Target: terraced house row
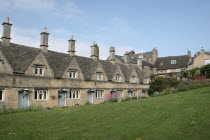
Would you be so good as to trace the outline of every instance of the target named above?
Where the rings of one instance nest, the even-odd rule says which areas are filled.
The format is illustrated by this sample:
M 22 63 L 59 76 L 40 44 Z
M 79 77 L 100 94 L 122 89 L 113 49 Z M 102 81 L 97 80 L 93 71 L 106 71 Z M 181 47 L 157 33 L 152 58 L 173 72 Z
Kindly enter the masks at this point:
M 9 23 L 9 18 L 2 24 L 3 26 L 2 41 L 0 43 L 0 107 L 4 105 L 9 107 L 20 108 L 27 107 L 31 105 L 41 105 L 46 107 L 82 105 L 88 102 L 92 104 L 97 104 L 105 101 L 110 94 L 117 92 L 121 98 L 136 96 L 141 97 L 148 96 L 146 91 L 149 86 L 149 72 L 145 70 L 142 64 L 142 57 L 139 57 L 137 65 L 133 65 L 129 64 L 129 58 L 127 53 L 125 54 L 123 63 L 118 63 L 116 59 L 114 46 L 109 49 L 110 57 L 107 61 L 99 59 L 99 46 L 95 43 L 90 47 L 91 51 L 90 58 L 75 55 L 75 41 L 72 36 L 69 41 L 69 46 L 66 46 L 67 50 L 67 53 L 62 53 L 49 50 L 48 41 L 49 34 L 46 28 L 44 30 L 41 34 L 40 47 L 32 47 L 11 43 L 11 36 L 10 36 L 12 24 Z

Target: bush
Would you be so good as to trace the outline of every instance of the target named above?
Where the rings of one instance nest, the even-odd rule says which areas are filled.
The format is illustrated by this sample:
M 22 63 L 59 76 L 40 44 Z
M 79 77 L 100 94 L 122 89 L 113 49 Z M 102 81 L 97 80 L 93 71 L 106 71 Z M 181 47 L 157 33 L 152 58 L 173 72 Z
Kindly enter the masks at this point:
M 174 92 L 170 89 L 172 88 L 165 88 L 167 89 L 163 90 L 163 93 L 166 94 L 172 94 Z
M 126 97 L 126 98 L 121 101 L 123 102 L 130 101 L 132 99 L 130 97 Z
M 154 89 L 150 87 L 148 90 L 149 97 L 150 96 L 154 94 Z

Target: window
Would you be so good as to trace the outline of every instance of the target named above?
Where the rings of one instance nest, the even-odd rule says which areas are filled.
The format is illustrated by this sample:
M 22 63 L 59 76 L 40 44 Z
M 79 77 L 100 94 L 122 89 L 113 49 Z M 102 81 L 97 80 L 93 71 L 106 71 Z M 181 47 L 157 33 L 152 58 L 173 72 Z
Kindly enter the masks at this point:
M 0 90 L 0 101 L 3 101 L 3 92 L 4 91 Z
M 116 75 L 115 79 L 116 77 L 115 81 L 116 79 L 116 82 L 121 82 L 121 76 L 120 75 Z
M 160 62 L 160 66 L 164 65 L 163 64 L 163 62 Z
M 34 99 L 37 100 L 46 100 L 47 98 L 47 90 L 35 90 L 35 92 Z
M 168 68 L 167 73 L 170 73 L 172 71 L 169 69 Z
M 97 90 L 96 93 L 96 98 L 103 98 L 103 93 L 105 92 L 101 90 Z
M 210 64 L 210 60 L 205 60 L 205 65 Z
M 103 73 L 96 73 L 96 80 L 102 80 L 103 78 Z
M 76 71 L 70 71 L 70 73 L 69 77 L 73 79 L 74 79 L 78 76 L 75 75 L 77 75 Z
M 149 83 L 149 79 L 147 78 L 144 79 L 145 84 L 148 84 Z
M 43 76 L 43 67 L 35 67 L 35 75 L 39 76 Z
M 80 90 L 70 90 L 69 97 L 71 99 L 79 99 L 80 98 L 79 91 Z
M 132 83 L 137 83 L 137 77 L 133 76 L 132 79 Z
M 180 72 L 181 70 L 180 69 L 176 69 L 176 72 Z
M 176 60 L 171 60 L 171 64 L 176 64 Z
M 123 97 L 123 90 L 117 90 L 117 92 L 119 96 L 119 97 Z
M 132 96 L 135 97 L 137 96 L 137 91 L 133 91 Z

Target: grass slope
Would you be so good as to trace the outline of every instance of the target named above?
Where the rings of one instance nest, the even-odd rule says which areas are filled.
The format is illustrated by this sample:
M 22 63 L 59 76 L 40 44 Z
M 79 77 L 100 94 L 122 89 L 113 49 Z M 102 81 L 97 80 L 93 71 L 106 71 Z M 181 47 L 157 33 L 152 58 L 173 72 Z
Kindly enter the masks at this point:
M 39 112 L 25 112 L 21 113 L 0 115 L 0 140 L 7 139 L 49 139 L 53 140 L 58 139 L 68 139 L 72 140 L 76 139 L 81 140 L 97 140 L 101 139 L 108 140 L 134 140 L 140 138 L 143 140 L 189 140 L 206 140 L 210 138 L 210 87 L 203 88 L 175 94 L 171 95 L 150 98 L 148 99 L 129 102 L 94 105 L 89 105 L 56 110 L 43 111 Z

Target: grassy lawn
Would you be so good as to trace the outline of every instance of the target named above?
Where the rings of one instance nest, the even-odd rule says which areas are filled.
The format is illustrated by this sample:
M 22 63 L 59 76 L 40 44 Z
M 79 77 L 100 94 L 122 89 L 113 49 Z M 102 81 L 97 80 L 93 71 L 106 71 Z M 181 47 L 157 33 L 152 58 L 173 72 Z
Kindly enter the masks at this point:
M 143 140 L 210 140 L 210 87 L 207 87 L 176 94 L 156 97 L 129 102 L 114 103 L 73 107 L 62 109 L 34 112 L 25 112 L 21 113 L 0 115 L 0 139 L 28 139 L 52 139 L 50 140 L 59 139 L 67 139 L 72 140 L 76 139 L 81 140 L 98 140 L 102 139 L 107 140 L 135 140 L 139 138 Z

